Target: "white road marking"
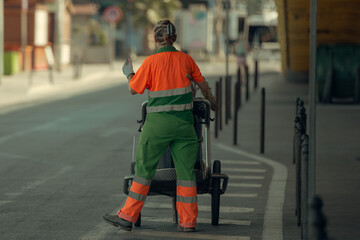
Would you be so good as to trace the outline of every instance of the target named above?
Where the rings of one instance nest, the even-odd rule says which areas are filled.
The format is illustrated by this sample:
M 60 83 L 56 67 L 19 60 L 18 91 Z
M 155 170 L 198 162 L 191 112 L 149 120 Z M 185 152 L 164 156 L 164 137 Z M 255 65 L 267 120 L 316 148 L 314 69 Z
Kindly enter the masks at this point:
M 54 121 L 48 122 L 48 123 L 33 127 L 25 130 L 12 133 L 11 134 L 0 137 L 0 144 L 2 144 L 8 141 L 17 137 L 20 137 L 36 131 L 39 131 L 47 129 L 53 127 L 53 126 L 58 124 L 61 122 L 68 120 L 68 118 L 62 118 Z
M 226 193 L 222 195 L 221 194 L 221 198 L 233 198 L 231 197 L 240 198 L 254 198 L 258 196 L 258 194 L 248 193 Z M 198 198 L 208 198 L 212 195 L 198 195 Z
M 247 220 L 235 220 L 219 219 L 219 224 L 246 226 L 250 226 L 251 225 L 251 221 Z M 168 223 L 173 221 L 173 219 L 172 218 L 154 217 L 150 217 L 142 216 L 141 219 L 142 221 L 157 222 L 163 222 Z M 202 223 L 209 224 L 211 223 L 211 219 L 207 218 L 197 218 L 197 223 Z
M 31 190 L 51 180 L 56 178 L 72 169 L 74 167 L 70 166 L 64 166 L 61 170 L 54 174 L 48 177 L 36 180 L 25 185 L 15 192 L 6 193 L 3 195 L 7 196 L 8 200 L 0 201 L 0 206 L 3 206 L 13 201 L 10 199 L 12 199 L 22 195 L 27 191 Z
M 243 172 L 241 173 L 245 172 L 258 173 L 265 173 L 266 171 L 266 169 L 254 168 L 222 168 L 222 172 Z
M 115 135 L 121 133 L 133 132 L 133 129 L 126 128 L 122 127 L 123 128 L 118 128 L 109 130 L 102 134 L 101 137 L 104 138 L 109 137 L 113 135 Z
M 262 184 L 258 184 L 246 183 L 230 183 L 229 182 L 228 187 L 237 187 L 252 188 L 258 188 L 262 187 Z
M 138 231 L 127 232 L 123 231 L 119 231 L 118 234 L 130 236 L 134 236 L 134 238 L 137 236 L 159 237 L 163 237 L 167 239 L 168 239 L 170 235 L 172 238 L 189 239 L 197 239 L 216 240 L 222 239 L 231 240 L 250 240 L 250 236 L 238 236 L 222 235 L 218 235 L 212 234 L 214 235 L 197 233 L 171 232 L 150 231 L 148 230 L 136 230 Z
M 5 200 L 0 200 L 0 207 L 1 207 L 7 204 L 12 202 L 13 201 Z
M 219 143 L 214 145 L 222 149 L 239 155 L 243 158 L 250 158 L 273 167 L 273 173 L 269 188 L 268 194 L 268 198 L 265 209 L 264 218 L 264 223 L 262 235 L 262 240 L 275 240 L 273 239 L 282 240 L 283 238 L 283 210 L 285 198 L 285 192 L 287 177 L 287 170 L 286 166 L 280 163 L 270 159 L 250 153 L 231 147 Z
M 254 212 L 254 208 L 236 207 L 234 207 L 220 206 L 220 212 L 229 213 L 245 213 Z M 172 204 L 161 203 L 149 202 L 145 202 L 144 207 L 145 208 L 153 208 L 168 209 L 172 209 Z M 211 206 L 205 206 L 199 205 L 198 208 L 199 211 L 205 211 L 210 212 L 211 210 Z
M 221 163 L 228 164 L 243 165 L 261 165 L 261 163 L 256 161 L 240 160 L 221 160 Z
M 265 178 L 264 176 L 258 176 L 242 175 L 228 175 L 229 177 L 229 179 L 244 180 L 261 180 Z
M 1 153 L 0 151 L 0 156 L 7 157 L 7 158 L 20 159 L 26 159 L 29 157 L 18 155 L 6 153 Z

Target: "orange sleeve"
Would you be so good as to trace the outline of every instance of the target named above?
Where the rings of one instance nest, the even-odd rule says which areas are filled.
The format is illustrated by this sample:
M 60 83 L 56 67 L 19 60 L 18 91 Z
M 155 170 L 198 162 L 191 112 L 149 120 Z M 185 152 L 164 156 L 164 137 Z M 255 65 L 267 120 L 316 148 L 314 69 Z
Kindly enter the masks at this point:
M 144 90 L 148 87 L 148 84 L 151 79 L 150 68 L 150 62 L 149 57 L 145 59 L 145 60 L 132 78 L 129 83 L 130 87 L 139 94 L 143 94 Z
M 189 57 L 190 62 L 192 71 L 191 75 L 193 79 L 194 82 L 200 82 L 204 81 L 204 79 L 201 73 L 199 68 L 191 56 L 188 55 Z

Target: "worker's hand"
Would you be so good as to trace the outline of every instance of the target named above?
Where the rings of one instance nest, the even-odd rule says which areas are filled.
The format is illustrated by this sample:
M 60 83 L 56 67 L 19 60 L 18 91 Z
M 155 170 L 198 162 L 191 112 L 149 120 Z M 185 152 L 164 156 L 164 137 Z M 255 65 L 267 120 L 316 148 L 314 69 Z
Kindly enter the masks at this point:
M 192 76 L 189 74 L 187 73 L 185 74 L 187 78 L 191 81 L 193 80 Z
M 219 109 L 219 105 L 216 100 L 211 91 L 211 89 L 208 84 L 204 77 L 204 81 L 195 83 L 199 86 L 199 87 L 202 93 L 205 98 L 206 99 L 210 102 L 211 108 L 214 111 L 218 111 Z M 188 76 L 188 74 L 185 75 L 190 79 L 191 76 Z
M 132 58 L 127 58 L 122 68 L 123 72 L 127 79 L 128 79 L 129 75 L 131 74 L 135 74 L 133 69 L 133 65 L 131 59 Z
M 211 108 L 215 112 L 219 110 L 219 105 L 216 100 L 212 93 L 210 87 L 208 90 L 204 91 L 202 91 L 203 96 L 210 102 Z

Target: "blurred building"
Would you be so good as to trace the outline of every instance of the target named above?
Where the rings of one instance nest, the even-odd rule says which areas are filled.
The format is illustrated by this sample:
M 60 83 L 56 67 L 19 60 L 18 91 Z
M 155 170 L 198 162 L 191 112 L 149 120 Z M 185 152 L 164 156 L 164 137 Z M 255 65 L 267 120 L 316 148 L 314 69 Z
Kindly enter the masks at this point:
M 109 53 L 110 50 L 108 44 L 108 29 L 103 27 L 100 20 L 101 16 L 99 16 L 99 5 L 93 3 L 87 2 L 81 3 L 74 3 L 75 12 L 72 18 L 72 34 L 71 51 L 71 55 L 73 62 L 80 61 L 84 63 L 108 63 L 110 58 Z
M 46 55 L 45 49 L 48 45 L 52 49 L 51 53 L 56 57 L 58 48 L 61 53 L 61 64 L 70 64 L 71 15 L 75 11 L 70 0 L 63 1 L 63 7 L 62 30 L 60 36 L 56 36 L 55 31 L 57 27 L 55 17 L 55 0 L 29 0 L 24 6 L 21 0 L 4 0 L 4 43 L 5 57 L 9 65 L 4 69 L 6 74 L 16 73 L 20 68 L 27 71 L 33 69 L 44 69 L 48 68 L 49 59 L 49 55 Z M 61 37 L 61 43 L 56 39 Z M 21 65 L 25 62 L 25 66 Z

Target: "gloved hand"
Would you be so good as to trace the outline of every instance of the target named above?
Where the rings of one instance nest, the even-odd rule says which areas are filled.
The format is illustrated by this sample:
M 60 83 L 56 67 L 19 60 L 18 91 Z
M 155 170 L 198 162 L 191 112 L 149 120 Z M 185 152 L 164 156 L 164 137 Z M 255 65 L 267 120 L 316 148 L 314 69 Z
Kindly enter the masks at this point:
M 129 75 L 131 74 L 135 74 L 133 69 L 133 65 L 131 59 L 132 58 L 127 58 L 122 68 L 123 72 L 127 79 L 128 79 Z

